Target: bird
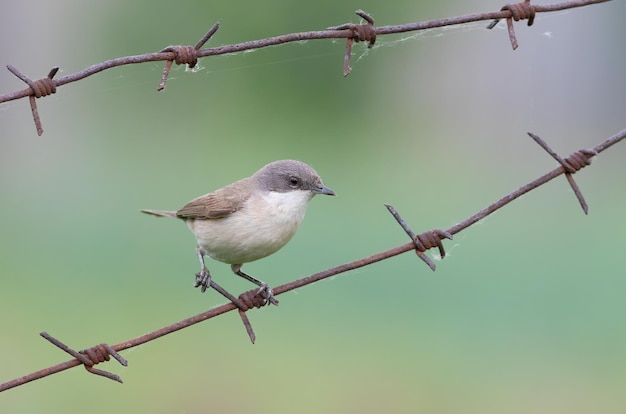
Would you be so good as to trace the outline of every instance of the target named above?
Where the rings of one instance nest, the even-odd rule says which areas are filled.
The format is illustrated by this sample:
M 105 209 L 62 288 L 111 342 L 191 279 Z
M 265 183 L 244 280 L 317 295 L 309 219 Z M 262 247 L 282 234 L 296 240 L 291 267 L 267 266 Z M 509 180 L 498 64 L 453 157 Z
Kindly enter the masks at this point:
M 294 235 L 303 219 L 310 200 L 317 194 L 335 196 L 335 192 L 323 184 L 322 180 L 316 171 L 305 163 L 294 160 L 280 160 L 269 163 L 250 176 L 192 200 L 176 211 L 141 209 L 141 212 L 154 216 L 175 218 L 183 220 L 196 238 L 197 246 L 196 252 L 201 266 L 200 272 L 196 274 L 195 287 L 200 287 L 203 293 L 211 284 L 211 275 L 205 263 L 205 256 L 230 265 L 233 273 L 257 285 L 265 303 L 276 303 L 271 288 L 265 283 L 241 271 L 244 264 L 269 256 L 285 246 Z

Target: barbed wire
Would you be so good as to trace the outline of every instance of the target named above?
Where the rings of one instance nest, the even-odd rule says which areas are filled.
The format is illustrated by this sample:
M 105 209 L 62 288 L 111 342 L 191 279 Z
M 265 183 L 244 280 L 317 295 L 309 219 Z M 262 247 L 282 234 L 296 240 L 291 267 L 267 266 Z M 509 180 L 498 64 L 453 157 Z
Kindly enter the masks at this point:
M 445 251 L 441 240 L 450 239 L 456 234 L 464 230 L 520 197 L 561 175 L 565 175 L 585 213 L 589 209 L 572 175 L 589 164 L 593 157 L 626 138 L 626 128 L 591 149 L 582 149 L 562 159 L 547 143 L 536 134 L 528 133 L 537 143 L 559 162 L 560 166 L 510 193 L 464 220 L 446 230 L 435 229 L 415 235 L 393 206 L 385 205 L 410 238 L 411 242 L 347 263 L 333 267 L 273 288 L 274 297 L 282 294 L 342 273 L 363 267 L 413 250 L 434 271 L 436 266 L 424 253 L 429 249 L 437 247 L 441 258 L 445 258 Z M 231 298 L 231 302 L 218 306 L 199 314 L 129 340 L 111 346 L 103 344 L 77 352 L 45 332 L 40 333 L 43 337 L 75 358 L 12 380 L 0 385 L 1 392 L 82 364 L 90 372 L 120 382 L 120 377 L 114 374 L 93 368 L 95 364 L 109 360 L 109 356 L 113 356 L 120 364 L 126 367 L 127 363 L 117 352 L 137 346 L 231 311 L 237 309 L 244 322 L 249 337 L 253 343 L 256 338 L 246 315 L 246 310 L 263 306 L 263 300 L 257 289 L 245 292 L 236 299 L 213 282 L 211 286 L 215 288 L 222 294 Z
M 347 38 L 347 43 L 344 64 L 344 75 L 349 74 L 349 62 L 352 42 L 366 41 L 371 46 L 376 40 L 377 35 L 406 32 L 482 20 L 494 20 L 488 27 L 493 28 L 499 19 L 507 19 L 509 35 L 513 49 L 517 45 L 512 22 L 525 19 L 532 25 L 535 13 L 553 11 L 605 2 L 610 0 L 589 0 L 562 3 L 544 6 L 534 6 L 528 1 L 504 6 L 500 12 L 483 13 L 397 26 L 374 27 L 373 19 L 363 11 L 357 9 L 357 14 L 367 22 L 363 24 L 347 24 L 330 28 L 324 31 L 296 33 L 259 40 L 207 49 L 200 49 L 219 28 L 216 23 L 195 46 L 171 46 L 155 53 L 115 59 L 92 66 L 80 72 L 54 80 L 57 68 L 53 69 L 46 78 L 34 82 L 10 65 L 9 70 L 29 85 L 28 89 L 0 96 L 0 103 L 29 96 L 34 119 L 40 135 L 43 131 L 39 119 L 35 99 L 55 92 L 58 86 L 77 81 L 107 69 L 128 64 L 162 60 L 167 61 L 159 86 L 160 90 L 164 88 L 170 68 L 173 62 L 195 66 L 198 58 L 265 47 L 299 40 L 333 38 Z M 415 234 L 395 208 L 390 205 L 384 205 L 410 238 L 410 242 L 351 262 L 336 266 L 273 288 L 273 292 L 276 296 L 339 274 L 413 251 L 434 271 L 436 265 L 424 252 L 436 247 L 442 260 L 446 256 L 443 241 L 464 230 L 520 197 L 561 175 L 565 176 L 586 215 L 589 208 L 572 175 L 591 163 L 593 157 L 626 138 L 626 128 L 592 148 L 579 150 L 564 159 L 536 134 L 528 133 L 531 138 L 559 163 L 558 167 L 501 198 L 473 215 L 446 230 L 437 229 Z M 118 353 L 231 311 L 237 309 L 253 344 L 256 337 L 246 313 L 249 309 L 263 307 L 264 301 L 257 290 L 246 291 L 237 297 L 231 295 L 212 281 L 212 287 L 228 298 L 230 302 L 164 327 L 115 345 L 100 344 L 77 352 L 45 331 L 39 334 L 74 358 L 67 361 L 0 384 L 1 392 L 82 364 L 91 373 L 122 382 L 120 376 L 93 367 L 97 364 L 107 361 L 112 357 L 125 367 L 128 362 Z
M 486 28 L 491 29 L 502 19 L 506 19 L 510 41 L 514 51 L 518 45 L 512 21 L 528 20 L 528 27 L 533 24 L 536 13 L 552 12 L 606 2 L 611 0 L 577 0 L 547 5 L 532 5 L 529 0 L 518 3 L 505 5 L 500 11 L 479 13 L 413 23 L 375 27 L 373 17 L 361 10 L 357 10 L 356 14 L 366 22 L 359 24 L 348 23 L 318 31 L 299 32 L 239 43 L 209 48 L 201 49 L 219 28 L 219 23 L 215 23 L 207 33 L 193 46 L 169 46 L 158 52 L 117 58 L 95 64 L 81 71 L 55 79 L 58 67 L 52 68 L 47 77 L 35 81 L 11 65 L 6 66 L 8 70 L 29 86 L 25 89 L 0 95 L 0 103 L 28 97 L 38 135 L 43 135 L 43 129 L 37 106 L 36 99 L 56 93 L 58 87 L 81 80 L 98 73 L 119 66 L 158 61 L 166 62 L 157 90 L 164 90 L 173 62 L 187 65 L 191 68 L 195 67 L 199 58 L 228 54 L 306 40 L 335 39 L 347 38 L 343 67 L 343 75 L 347 76 L 351 72 L 350 61 L 353 42 L 367 42 L 369 47 L 373 46 L 378 36 L 423 30 L 486 20 L 493 20 Z

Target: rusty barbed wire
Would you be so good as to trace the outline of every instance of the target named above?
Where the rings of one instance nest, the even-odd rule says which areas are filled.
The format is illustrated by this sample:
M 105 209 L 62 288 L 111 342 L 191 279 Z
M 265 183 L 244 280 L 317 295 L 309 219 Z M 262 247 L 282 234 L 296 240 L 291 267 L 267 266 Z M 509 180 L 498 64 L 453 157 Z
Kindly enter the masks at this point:
M 165 65 L 160 84 L 157 88 L 157 92 L 164 89 L 172 65 L 174 61 L 178 64 L 186 64 L 189 68 L 193 68 L 197 65 L 198 56 L 197 52 L 212 36 L 219 28 L 219 23 L 215 23 L 207 33 L 197 42 L 195 46 L 170 46 L 160 51 L 163 52 L 173 52 L 175 56 L 173 60 L 168 60 Z
M 441 240 L 450 239 L 456 234 L 481 220 L 525 194 L 563 174 L 571 176 L 580 169 L 590 164 L 591 158 L 626 138 L 626 128 L 591 149 L 583 149 L 575 152 L 567 158 L 559 160 L 560 166 L 503 197 L 466 219 L 446 230 L 431 230 L 416 236 L 395 209 L 389 205 L 385 205 L 412 240 L 411 242 L 347 263 L 313 274 L 273 288 L 274 297 L 279 295 L 345 272 L 363 267 L 414 250 L 419 255 L 431 248 L 438 247 L 441 258 L 446 257 Z M 90 353 L 85 351 L 77 353 L 45 333 L 40 334 L 75 358 L 4 383 L 0 385 L 1 392 L 82 364 L 91 372 L 121 382 L 120 378 L 113 374 L 102 371 L 94 372 L 93 365 L 108 359 L 108 354 L 113 356 L 125 367 L 127 362 L 116 353 L 159 338 L 198 323 L 237 309 L 243 321 L 250 339 L 254 342 L 254 333 L 246 315 L 246 310 L 255 307 L 261 307 L 264 303 L 255 299 L 258 294 L 258 289 L 245 292 L 236 298 L 224 291 L 219 291 L 232 301 L 204 312 L 137 337 L 111 346 L 105 345 L 97 346 L 100 357 L 92 357 Z M 558 157 L 545 141 L 533 133 L 527 133 L 551 155 Z M 213 288 L 222 289 L 212 283 Z M 434 271 L 434 266 L 426 262 Z M 83 358 L 86 353 L 90 358 Z
M 82 363 L 88 372 L 108 378 L 121 383 L 123 382 L 120 377 L 109 372 L 93 368 L 96 364 L 110 360 L 110 356 L 114 357 L 121 365 L 126 366 L 128 365 L 127 361 L 116 352 L 112 347 L 107 344 L 100 344 L 90 348 L 77 352 L 57 339 L 53 337 L 46 332 L 43 332 L 39 335 L 41 336 L 62 350 L 68 353 L 81 363 Z
M 444 258 L 446 254 L 441 240 L 446 239 L 452 240 L 453 236 L 448 232 L 438 229 L 433 230 L 417 235 L 410 229 L 408 225 L 393 206 L 386 204 L 384 205 L 407 234 L 412 241 L 415 247 L 415 253 L 434 271 L 437 269 L 434 263 L 424 252 L 434 247 L 438 247 L 440 256 L 442 258 Z
M 91 66 L 81 71 L 53 80 L 52 78 L 59 68 L 54 68 L 47 77 L 37 81 L 32 81 L 12 66 L 7 66 L 10 71 L 30 86 L 26 89 L 0 95 L 0 104 L 29 96 L 34 121 L 39 135 L 44 134 L 34 98 L 42 97 L 55 92 L 57 88 L 66 84 L 78 81 L 103 71 L 119 66 L 158 61 L 167 61 L 157 89 L 163 91 L 172 63 L 185 64 L 194 67 L 198 58 L 228 54 L 306 40 L 335 39 L 347 38 L 347 42 L 343 65 L 343 73 L 345 77 L 351 72 L 350 63 L 352 43 L 363 41 L 368 43 L 368 47 L 373 47 L 377 36 L 410 32 L 486 20 L 493 20 L 488 29 L 494 28 L 500 19 L 507 19 L 509 37 L 514 50 L 518 45 L 513 28 L 513 21 L 528 19 L 528 26 L 532 25 L 536 13 L 552 12 L 606 2 L 611 0 L 575 0 L 547 5 L 531 5 L 529 0 L 519 3 L 506 5 L 498 12 L 487 12 L 399 25 L 375 27 L 373 17 L 361 10 L 357 10 L 356 14 L 367 22 L 363 24 L 355 24 L 349 23 L 331 27 L 325 30 L 294 33 L 234 44 L 200 49 L 219 28 L 218 22 L 193 46 L 169 46 L 158 52 L 112 59 Z M 42 93 L 41 85 L 46 85 L 43 89 L 46 93 Z
M 30 106 L 37 132 L 40 137 L 43 133 L 43 130 L 40 119 L 36 102 L 36 99 L 41 97 L 56 93 L 56 83 L 53 79 L 59 69 L 59 67 L 52 68 L 46 78 L 34 81 L 11 65 L 7 65 L 7 69 L 18 78 L 28 84 L 31 92 L 32 92 L 29 96 Z
M 58 86 L 83 79 L 104 70 L 123 65 L 154 61 L 166 61 L 158 91 L 163 89 L 173 62 L 194 67 L 197 63 L 198 58 L 261 48 L 295 41 L 332 38 L 346 38 L 343 72 L 346 77 L 350 72 L 350 59 L 353 42 L 367 42 L 369 48 L 374 45 L 377 35 L 407 32 L 483 20 L 494 20 L 488 27 L 493 28 L 501 18 L 507 19 L 508 32 L 513 49 L 518 48 L 512 22 L 527 19 L 529 27 L 533 22 L 535 13 L 554 11 L 604 2 L 609 0 L 575 1 L 544 6 L 532 6 L 528 0 L 521 3 L 504 5 L 500 12 L 477 14 L 403 25 L 375 27 L 373 18 L 362 10 L 355 11 L 367 23 L 359 24 L 349 23 L 329 28 L 324 31 L 295 33 L 254 41 L 206 49 L 200 49 L 220 27 L 217 23 L 193 46 L 170 46 L 156 53 L 120 58 L 100 63 L 75 74 L 52 80 L 59 68 L 53 68 L 46 78 L 34 81 L 9 64 L 8 70 L 29 85 L 28 89 L 0 96 L 0 103 L 28 96 L 39 136 L 43 133 L 35 99 L 55 93 Z M 294 289 L 413 250 L 432 270 L 436 269 L 435 264 L 424 252 L 437 246 L 441 258 L 445 258 L 444 239 L 452 239 L 453 235 L 463 230 L 524 194 L 564 173 L 586 215 L 589 209 L 572 175 L 590 163 L 592 157 L 625 138 L 625 129 L 592 149 L 580 150 L 563 159 L 535 134 L 528 134 L 560 163 L 559 167 L 504 197 L 460 223 L 447 230 L 430 230 L 416 235 L 392 205 L 385 205 L 389 211 L 411 239 L 409 243 L 284 284 L 273 289 L 276 296 Z M 72 355 L 74 359 L 1 384 L 0 392 L 82 364 L 89 372 L 120 382 L 121 378 L 115 374 L 94 368 L 96 364 L 110 360 L 111 356 L 124 366 L 128 365 L 118 352 L 153 340 L 230 311 L 237 309 L 250 339 L 254 344 L 256 337 L 246 313 L 250 309 L 263 307 L 266 303 L 257 290 L 246 291 L 236 298 L 211 280 L 211 287 L 229 299 L 229 303 L 113 346 L 102 344 L 77 352 L 44 331 L 40 335 L 64 351 Z
M 534 5 L 531 5 L 530 0 L 526 0 L 522 2 L 513 4 L 508 4 L 502 7 L 501 11 L 507 10 L 511 12 L 511 16 L 506 18 L 508 33 L 513 50 L 517 49 L 519 45 L 517 41 L 514 29 L 513 21 L 528 20 L 527 26 L 532 26 L 537 9 Z M 487 29 L 492 29 L 499 23 L 500 19 L 495 19 L 492 23 L 487 26 Z

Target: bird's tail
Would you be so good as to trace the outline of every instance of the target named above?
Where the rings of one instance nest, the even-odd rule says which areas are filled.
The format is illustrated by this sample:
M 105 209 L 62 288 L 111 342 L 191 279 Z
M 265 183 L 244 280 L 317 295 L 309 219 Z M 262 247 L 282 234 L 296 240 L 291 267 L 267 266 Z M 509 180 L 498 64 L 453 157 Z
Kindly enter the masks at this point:
M 143 209 L 145 210 L 141 210 L 141 212 L 159 217 L 166 217 L 177 218 L 177 212 L 175 211 L 155 210 Z

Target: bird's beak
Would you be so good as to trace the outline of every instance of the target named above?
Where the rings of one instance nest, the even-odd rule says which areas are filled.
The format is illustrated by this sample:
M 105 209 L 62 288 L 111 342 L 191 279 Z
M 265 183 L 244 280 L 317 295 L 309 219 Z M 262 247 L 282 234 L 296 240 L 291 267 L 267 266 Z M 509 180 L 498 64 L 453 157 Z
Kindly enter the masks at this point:
M 321 194 L 334 196 L 336 195 L 334 191 L 331 189 L 323 185 L 312 190 L 316 194 Z

